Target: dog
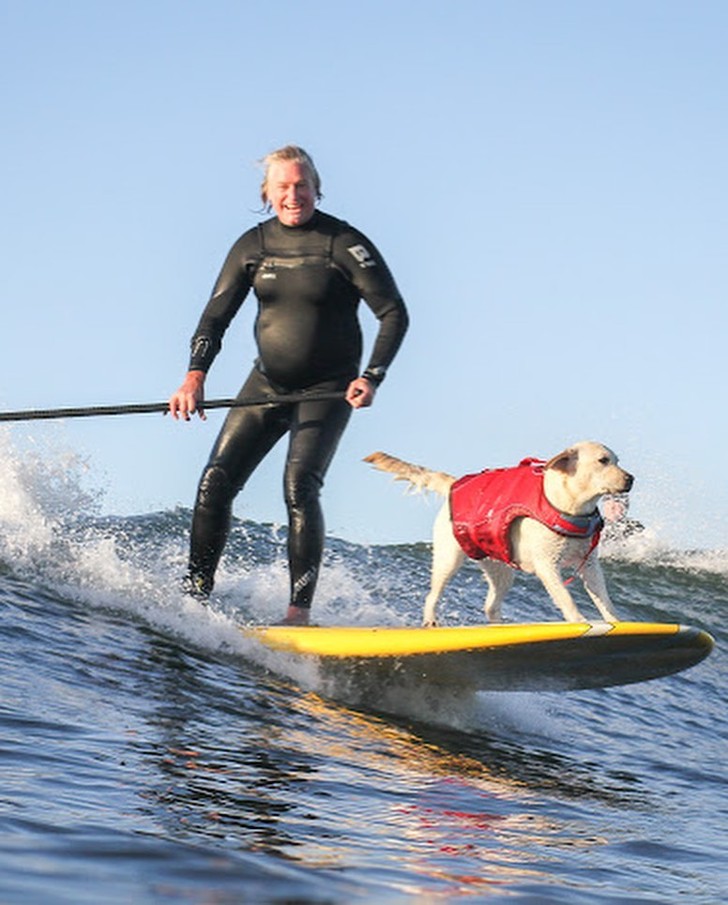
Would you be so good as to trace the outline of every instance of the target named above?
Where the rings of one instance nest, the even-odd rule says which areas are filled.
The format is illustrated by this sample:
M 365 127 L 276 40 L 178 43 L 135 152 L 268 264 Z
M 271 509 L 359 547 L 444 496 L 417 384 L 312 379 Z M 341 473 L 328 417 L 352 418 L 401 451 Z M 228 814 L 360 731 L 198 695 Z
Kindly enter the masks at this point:
M 434 522 L 431 585 L 424 604 L 423 627 L 437 626 L 436 611 L 443 590 L 468 556 L 477 559 L 488 585 L 484 608 L 487 622 L 501 622 L 503 598 L 514 582 L 514 569 L 537 575 L 566 622 L 585 621 L 562 578 L 562 568 L 574 568 L 605 622 L 619 622 L 611 602 L 596 549 L 603 521 L 596 506 L 602 495 L 629 492 L 635 478 L 619 466 L 616 454 L 601 443 L 581 440 L 547 461 L 526 459 L 513 469 L 493 469 L 460 478 L 403 461 L 378 451 L 363 459 L 380 470 L 394 474 L 396 479 L 408 481 L 415 489 L 435 491 L 447 499 Z M 526 481 L 531 488 L 531 503 L 514 502 L 505 491 L 482 490 L 479 481 Z M 535 494 L 541 502 L 534 505 Z

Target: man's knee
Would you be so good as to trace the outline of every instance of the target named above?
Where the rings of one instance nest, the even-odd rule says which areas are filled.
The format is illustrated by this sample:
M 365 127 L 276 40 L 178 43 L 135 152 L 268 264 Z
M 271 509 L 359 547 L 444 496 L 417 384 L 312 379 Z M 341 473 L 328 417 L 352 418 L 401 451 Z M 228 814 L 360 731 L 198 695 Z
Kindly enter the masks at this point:
M 317 505 L 323 482 L 316 474 L 308 472 L 300 474 L 287 475 L 285 482 L 285 500 L 288 510 L 305 509 L 312 504 Z
M 229 507 L 235 494 L 233 487 L 227 474 L 223 468 L 217 465 L 213 465 L 206 468 L 200 480 L 197 497 L 197 505 L 207 508 L 216 509 L 220 507 Z

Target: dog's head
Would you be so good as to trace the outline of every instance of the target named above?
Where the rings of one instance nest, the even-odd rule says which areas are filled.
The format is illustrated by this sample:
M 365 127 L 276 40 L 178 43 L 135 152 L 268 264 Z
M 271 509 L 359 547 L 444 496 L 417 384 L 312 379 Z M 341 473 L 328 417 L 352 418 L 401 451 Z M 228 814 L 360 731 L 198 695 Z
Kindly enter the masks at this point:
M 552 504 L 563 511 L 583 514 L 593 509 L 601 495 L 628 492 L 634 483 L 634 477 L 618 465 L 618 458 L 614 452 L 602 444 L 592 441 L 580 441 L 546 462 L 544 473 L 544 492 Z

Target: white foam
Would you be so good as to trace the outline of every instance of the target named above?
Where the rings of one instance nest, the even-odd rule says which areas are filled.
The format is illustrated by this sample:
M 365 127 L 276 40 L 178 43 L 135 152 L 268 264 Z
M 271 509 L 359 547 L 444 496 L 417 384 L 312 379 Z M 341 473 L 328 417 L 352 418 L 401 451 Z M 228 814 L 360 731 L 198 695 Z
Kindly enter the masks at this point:
M 212 603 L 207 608 L 183 595 L 178 588 L 187 555 L 187 527 L 175 530 L 135 531 L 135 520 L 99 519 L 102 491 L 87 487 L 92 475 L 87 463 L 72 452 L 57 449 L 41 454 L 40 449 L 18 450 L 8 433 L 0 429 L 0 452 L 4 463 L 0 473 L 0 561 L 14 572 L 56 589 L 59 595 L 85 606 L 122 612 L 213 654 L 240 656 L 311 689 L 352 704 L 365 706 L 466 731 L 493 728 L 549 735 L 551 722 L 548 712 L 528 694 L 479 694 L 433 689 L 429 684 L 402 689 L 336 683 L 311 659 L 274 652 L 240 632 L 241 624 L 266 624 L 281 619 L 288 600 L 288 573 L 283 543 L 273 538 L 281 552 L 264 564 L 248 565 L 240 555 L 223 561 Z M 407 621 L 402 610 L 409 592 L 395 586 L 395 576 L 362 559 L 358 571 L 379 576 L 365 584 L 345 553 L 327 557 L 320 579 L 313 617 L 323 625 L 397 625 Z M 728 551 L 671 552 L 661 548 L 648 554 L 671 567 L 697 569 L 721 575 L 727 571 Z M 175 513 L 165 513 L 159 520 L 168 519 Z

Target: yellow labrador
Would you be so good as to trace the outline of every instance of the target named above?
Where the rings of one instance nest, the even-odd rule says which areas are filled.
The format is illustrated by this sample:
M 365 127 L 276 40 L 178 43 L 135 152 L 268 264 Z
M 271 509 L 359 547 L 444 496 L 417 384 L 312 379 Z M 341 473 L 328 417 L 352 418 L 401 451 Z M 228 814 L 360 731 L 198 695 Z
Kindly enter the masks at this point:
M 446 585 L 465 560 L 466 554 L 477 559 L 489 586 L 484 607 L 487 622 L 500 622 L 502 600 L 514 581 L 514 568 L 537 575 L 566 621 L 584 621 L 562 577 L 562 568 L 572 568 L 579 575 L 588 594 L 605 621 L 617 622 L 595 546 L 602 524 L 596 505 L 603 494 L 629 492 L 635 478 L 619 466 L 617 456 L 603 444 L 582 440 L 547 461 L 525 460 L 513 469 L 494 469 L 460 479 L 405 462 L 380 451 L 370 455 L 364 460 L 419 489 L 433 490 L 447 499 L 435 520 L 433 531 L 433 552 L 431 586 L 424 605 L 423 626 L 436 626 L 436 607 Z M 488 489 L 482 480 L 493 482 L 507 479 L 512 484 L 522 483 L 521 496 L 514 499 L 512 490 Z

